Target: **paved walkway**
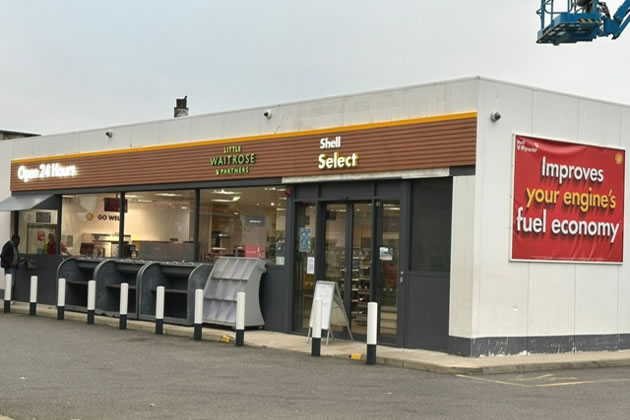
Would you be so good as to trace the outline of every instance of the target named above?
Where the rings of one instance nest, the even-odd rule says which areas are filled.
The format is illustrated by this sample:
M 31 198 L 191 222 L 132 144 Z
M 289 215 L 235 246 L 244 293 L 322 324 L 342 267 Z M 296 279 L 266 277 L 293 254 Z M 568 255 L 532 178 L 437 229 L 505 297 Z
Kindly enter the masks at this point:
M 449 355 L 444 353 L 415 349 L 404 349 L 382 346 L 377 348 L 377 363 L 387 365 L 447 374 L 490 374 L 604 367 L 617 367 L 630 366 L 630 351 L 592 352 L 523 355 L 471 358 Z M 246 346 L 274 348 L 310 354 L 311 348 L 304 336 L 260 330 L 245 332 L 245 342 Z M 341 340 L 334 340 L 328 345 L 322 344 L 321 355 L 358 361 L 365 361 L 365 353 L 366 347 L 364 343 Z M 234 335 L 233 331 L 205 327 L 203 331 L 203 340 L 233 343 Z M 192 337 L 193 328 L 171 325 L 164 325 L 164 334 L 177 336 Z M 151 322 L 128 320 L 128 329 L 154 333 L 154 324 Z M 39 304 L 36 315 L 56 318 L 56 307 Z M 118 319 L 104 316 L 95 316 L 95 323 L 118 328 Z M 66 321 L 85 322 L 86 314 L 66 311 L 65 316 Z M 28 314 L 28 303 L 13 302 L 12 313 Z

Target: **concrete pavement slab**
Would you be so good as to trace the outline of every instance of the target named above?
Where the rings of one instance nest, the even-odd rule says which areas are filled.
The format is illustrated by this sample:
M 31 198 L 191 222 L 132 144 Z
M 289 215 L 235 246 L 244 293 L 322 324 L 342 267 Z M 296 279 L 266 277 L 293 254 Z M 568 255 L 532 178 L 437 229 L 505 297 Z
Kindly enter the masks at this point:
M 383 346 L 379 346 L 377 352 L 377 363 L 392 366 L 446 374 L 492 374 L 609 367 L 621 367 L 630 366 L 630 351 L 596 352 L 562 353 L 554 354 L 536 354 L 474 358 L 463 357 L 432 351 L 416 349 L 405 349 Z M 305 336 L 261 330 L 252 330 L 245 333 L 245 345 L 252 347 L 262 347 L 310 354 L 312 347 Z M 364 362 L 366 358 L 366 347 L 364 343 L 334 339 L 327 345 L 322 343 L 321 356 L 332 357 Z M 234 332 L 230 330 L 204 327 L 202 340 L 229 343 L 234 343 Z M 164 334 L 183 337 L 193 337 L 193 328 L 175 325 L 164 325 Z M 145 321 L 129 320 L 127 325 L 129 329 L 150 333 L 154 333 L 154 323 Z M 56 318 L 56 310 L 54 306 L 39 304 L 37 310 L 38 316 Z M 95 316 L 95 323 L 118 328 L 118 318 Z M 65 320 L 77 322 L 86 322 L 86 314 L 66 311 Z M 13 302 L 12 313 L 28 314 L 29 308 L 27 303 Z

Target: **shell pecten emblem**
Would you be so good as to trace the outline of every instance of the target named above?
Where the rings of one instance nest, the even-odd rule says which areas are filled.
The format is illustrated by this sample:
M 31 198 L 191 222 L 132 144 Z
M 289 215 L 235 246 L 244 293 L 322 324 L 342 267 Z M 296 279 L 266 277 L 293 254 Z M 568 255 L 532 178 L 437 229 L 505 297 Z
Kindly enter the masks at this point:
M 615 161 L 617 165 L 621 165 L 623 162 L 623 155 L 621 153 L 617 153 L 615 156 Z

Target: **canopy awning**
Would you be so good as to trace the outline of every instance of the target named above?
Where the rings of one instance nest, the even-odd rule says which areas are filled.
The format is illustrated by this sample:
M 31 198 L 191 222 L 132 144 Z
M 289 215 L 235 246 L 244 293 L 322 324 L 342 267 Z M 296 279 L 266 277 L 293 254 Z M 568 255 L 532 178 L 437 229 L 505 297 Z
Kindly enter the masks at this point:
M 17 195 L 11 196 L 4 200 L 0 202 L 0 211 L 18 211 L 32 209 L 38 206 L 43 203 L 47 200 L 54 196 L 50 194 L 26 194 L 24 195 Z

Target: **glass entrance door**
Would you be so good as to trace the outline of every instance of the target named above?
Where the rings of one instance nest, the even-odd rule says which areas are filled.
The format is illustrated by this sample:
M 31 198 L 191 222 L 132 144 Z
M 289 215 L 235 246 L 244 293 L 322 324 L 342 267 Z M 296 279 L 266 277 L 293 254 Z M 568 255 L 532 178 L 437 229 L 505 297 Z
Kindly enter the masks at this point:
M 296 268 L 296 283 L 294 299 L 294 315 L 293 324 L 295 329 L 308 329 L 309 319 L 312 303 L 315 281 L 316 236 L 317 232 L 316 226 L 317 220 L 317 208 L 315 204 L 305 203 L 300 203 L 296 208 L 296 219 L 297 235 L 296 239 L 297 247 L 295 256 Z
M 378 261 L 377 266 L 377 274 L 375 278 L 375 300 L 379 305 L 380 312 L 379 338 L 383 341 L 396 342 L 398 329 L 398 302 L 399 254 L 400 232 L 400 204 L 396 201 L 379 203 L 378 209 L 377 226 L 378 233 L 377 238 Z
M 332 203 L 325 206 L 325 235 L 324 258 L 324 275 L 326 280 L 336 282 L 340 291 L 350 323 L 353 334 L 366 334 L 367 324 L 367 304 L 370 300 L 371 294 L 372 250 L 373 213 L 371 203 L 354 203 L 346 204 Z
M 353 333 L 363 334 L 367 334 L 367 306 L 371 299 L 372 248 L 373 215 L 371 203 L 357 203 L 352 205 L 353 210 L 352 217 L 352 256 L 351 279 L 351 315 L 350 322 Z

